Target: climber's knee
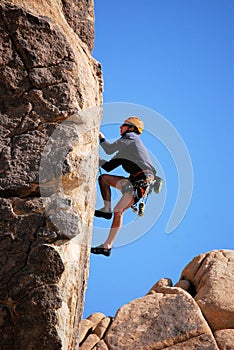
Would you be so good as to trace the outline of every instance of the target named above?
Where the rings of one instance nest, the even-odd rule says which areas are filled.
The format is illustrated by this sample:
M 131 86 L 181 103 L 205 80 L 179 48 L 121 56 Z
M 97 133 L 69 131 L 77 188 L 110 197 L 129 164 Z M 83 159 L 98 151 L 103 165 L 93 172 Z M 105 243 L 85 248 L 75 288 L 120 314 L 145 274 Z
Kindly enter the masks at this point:
M 123 215 L 124 211 L 123 209 L 116 209 L 115 207 L 114 212 L 114 217 L 121 217 Z
M 103 183 L 107 183 L 108 181 L 107 182 L 108 178 L 108 175 L 104 174 L 103 174 L 99 176 L 98 179 L 99 184 Z
M 102 181 L 104 180 L 102 180 L 103 176 L 104 175 L 100 175 L 98 178 L 99 185 Z

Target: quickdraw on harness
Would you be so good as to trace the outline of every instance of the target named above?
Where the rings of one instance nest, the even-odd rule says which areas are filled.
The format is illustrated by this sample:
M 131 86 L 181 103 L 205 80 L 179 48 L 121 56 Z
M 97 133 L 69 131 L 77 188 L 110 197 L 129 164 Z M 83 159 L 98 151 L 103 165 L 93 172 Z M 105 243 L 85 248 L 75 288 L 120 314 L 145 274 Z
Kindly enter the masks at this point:
M 155 175 L 153 180 L 152 181 L 152 177 L 147 178 L 136 181 L 132 184 L 133 188 L 133 190 L 140 190 L 142 193 L 142 198 L 135 204 L 131 206 L 132 209 L 134 213 L 138 214 L 139 217 L 143 217 L 144 215 L 145 206 L 147 202 L 148 197 L 152 192 L 153 191 L 157 194 L 161 191 L 163 180 L 159 177 Z

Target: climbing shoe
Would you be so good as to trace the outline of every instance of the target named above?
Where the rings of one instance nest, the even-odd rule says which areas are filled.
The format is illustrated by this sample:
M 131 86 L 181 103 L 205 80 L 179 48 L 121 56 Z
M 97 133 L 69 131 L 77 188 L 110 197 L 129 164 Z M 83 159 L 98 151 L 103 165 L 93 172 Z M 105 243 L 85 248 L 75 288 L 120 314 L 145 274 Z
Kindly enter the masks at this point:
M 91 249 L 91 253 L 96 254 L 101 254 L 105 256 L 110 256 L 111 252 L 111 249 L 108 249 L 104 248 L 103 244 L 99 245 L 101 246 L 93 247 Z
M 108 220 L 112 218 L 112 213 L 110 212 L 103 211 L 103 209 L 99 209 L 101 210 L 95 210 L 94 216 L 95 215 L 97 217 L 101 217 L 106 219 Z

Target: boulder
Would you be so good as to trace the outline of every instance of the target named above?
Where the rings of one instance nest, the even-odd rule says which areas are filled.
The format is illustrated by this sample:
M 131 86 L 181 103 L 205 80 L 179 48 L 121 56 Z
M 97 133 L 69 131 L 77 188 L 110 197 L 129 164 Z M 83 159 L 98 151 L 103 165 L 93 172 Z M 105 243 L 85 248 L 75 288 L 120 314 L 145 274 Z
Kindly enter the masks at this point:
M 196 349 L 209 350 L 219 350 L 219 348 L 216 343 L 213 336 L 210 334 L 202 334 L 202 335 L 192 338 L 184 342 L 179 343 L 168 348 L 165 349 L 174 350 L 191 350 Z
M 216 349 L 216 345 L 211 332 L 198 306 L 191 296 L 186 292 L 179 288 L 171 288 L 174 292 L 169 294 L 165 293 L 156 293 L 148 295 L 142 298 L 137 299 L 120 308 L 106 334 L 105 341 L 111 350 L 161 349 L 179 344 L 184 343 L 193 338 L 200 337 L 198 344 L 207 343 L 214 347 L 211 349 Z
M 233 302 L 234 298 L 234 291 L 233 287 L 234 283 L 234 251 L 228 250 L 221 250 L 217 251 L 215 250 L 206 254 L 202 254 L 192 260 L 185 268 L 182 273 L 181 280 L 185 279 L 189 281 L 193 287 L 194 291 L 194 298 L 201 310 L 213 331 L 234 328 L 234 306 Z
M 97 312 L 92 314 L 86 319 L 90 321 L 91 321 L 94 327 L 103 319 L 105 318 L 105 315 L 103 313 Z
M 121 307 L 113 319 L 104 316 L 96 326 L 89 329 L 89 334 L 96 334 L 100 339 L 92 350 L 138 350 L 183 349 L 232 350 L 234 342 L 234 328 L 213 331 L 210 325 L 210 321 L 213 326 L 212 319 L 204 317 L 199 301 L 199 297 L 204 297 L 202 287 L 206 292 L 207 309 L 209 317 L 210 303 L 212 299 L 220 309 L 218 315 L 232 315 L 232 309 L 233 291 L 229 284 L 233 279 L 233 251 L 222 250 L 207 253 L 197 257 L 185 267 L 179 282 L 172 286 L 172 281 L 168 278 L 163 278 L 154 284 L 146 296 L 135 300 Z M 229 319 L 213 320 L 223 324 L 232 324 Z M 216 291 L 218 298 L 213 297 Z M 95 314 L 89 318 L 96 318 Z M 206 310 L 206 305 L 202 305 Z
M 163 289 L 168 287 L 172 287 L 172 283 L 171 279 L 167 278 L 163 278 L 161 279 L 154 284 L 154 285 L 147 294 L 147 295 L 152 294 L 157 292 L 161 292 L 162 290 Z
M 94 329 L 93 332 L 94 334 L 98 335 L 99 338 L 102 339 L 109 326 L 111 322 L 111 318 L 110 317 L 106 317 L 100 321 Z
M 97 343 L 98 343 L 100 339 L 99 338 L 96 334 L 90 334 L 84 342 L 80 345 L 79 350 L 92 350 Z
M 87 319 L 85 319 L 81 321 L 79 336 L 79 343 L 82 343 L 84 339 L 88 336 L 90 331 L 91 331 L 93 327 L 93 323 L 89 320 Z
M 95 333 L 100 337 L 98 334 L 99 333 L 94 332 L 94 329 L 101 323 L 104 318 L 105 320 L 105 316 L 103 313 L 97 312 L 92 314 L 88 317 L 88 318 L 81 321 L 79 336 L 79 344 L 83 344 L 81 343 L 88 337 L 91 332 Z
M 175 286 L 176 287 L 182 288 L 183 290 L 188 291 L 191 289 L 191 285 L 190 282 L 184 279 L 185 280 L 181 280 L 176 283 Z
M 229 350 L 233 349 L 234 341 L 234 329 L 222 329 L 224 330 L 219 330 L 214 333 L 214 337 L 215 337 L 217 343 L 220 350 Z

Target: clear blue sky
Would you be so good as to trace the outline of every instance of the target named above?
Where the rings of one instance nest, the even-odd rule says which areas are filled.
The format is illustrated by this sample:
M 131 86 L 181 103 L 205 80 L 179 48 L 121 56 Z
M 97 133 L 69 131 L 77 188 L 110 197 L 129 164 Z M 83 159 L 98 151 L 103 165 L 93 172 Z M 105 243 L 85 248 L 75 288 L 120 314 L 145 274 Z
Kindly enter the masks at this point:
M 95 0 L 96 34 L 94 56 L 103 65 L 104 85 L 104 102 L 124 102 L 142 105 L 158 112 L 174 126 L 184 140 L 192 160 L 194 175 L 194 187 L 190 206 L 180 225 L 169 235 L 164 232 L 176 197 L 177 175 L 175 167 L 169 154 L 159 142 L 152 151 L 159 161 L 166 178 L 167 190 L 165 206 L 157 223 L 142 237 L 134 242 L 114 249 L 110 258 L 91 255 L 89 280 L 85 303 L 84 318 L 97 310 L 113 317 L 118 308 L 129 301 L 145 295 L 155 282 L 164 277 L 171 278 L 176 284 L 184 267 L 197 255 L 215 249 L 234 249 L 233 231 L 234 173 L 233 169 L 234 93 L 234 20 L 234 0 L 147 0 L 143 2 L 139 0 Z M 106 137 L 119 138 L 119 126 L 105 130 Z M 150 142 L 145 134 L 144 143 Z

